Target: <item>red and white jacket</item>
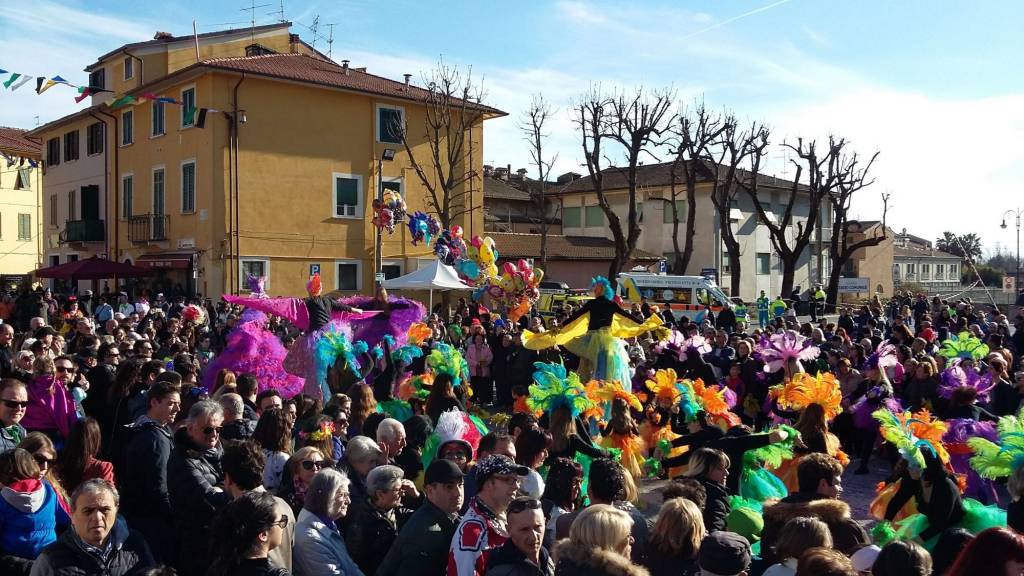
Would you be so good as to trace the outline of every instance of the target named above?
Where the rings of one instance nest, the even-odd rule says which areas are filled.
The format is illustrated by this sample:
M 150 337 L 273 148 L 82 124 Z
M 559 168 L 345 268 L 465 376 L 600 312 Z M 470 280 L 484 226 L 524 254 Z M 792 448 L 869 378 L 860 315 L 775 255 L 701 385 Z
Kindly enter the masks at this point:
M 505 519 L 498 516 L 477 499 L 473 497 L 456 530 L 449 550 L 447 576 L 484 576 L 487 559 L 492 550 L 499 548 L 507 541 L 508 535 Z

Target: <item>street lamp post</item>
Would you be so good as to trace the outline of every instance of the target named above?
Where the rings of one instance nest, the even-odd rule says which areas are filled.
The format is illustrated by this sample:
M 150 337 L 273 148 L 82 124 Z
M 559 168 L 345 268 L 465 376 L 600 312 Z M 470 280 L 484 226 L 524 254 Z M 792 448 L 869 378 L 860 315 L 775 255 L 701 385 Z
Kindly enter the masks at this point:
M 383 162 L 386 161 L 390 162 L 394 160 L 396 152 L 393 148 L 385 148 L 378 159 L 377 174 L 377 193 L 376 198 L 379 203 L 383 204 Z M 374 270 L 375 272 L 375 287 L 380 285 L 379 275 L 382 271 L 382 230 L 380 226 L 376 226 L 376 239 L 375 262 Z
M 1024 212 L 1024 208 L 1019 208 L 1015 210 L 1008 210 L 1004 213 L 1002 222 L 1000 228 L 1007 229 L 1006 216 L 1011 214 L 1015 216 L 1016 238 L 1016 256 L 1015 260 L 1016 264 L 1015 273 L 1014 292 L 1015 301 L 1018 292 L 1019 294 L 1020 270 L 1020 244 L 1021 222 L 1021 217 Z

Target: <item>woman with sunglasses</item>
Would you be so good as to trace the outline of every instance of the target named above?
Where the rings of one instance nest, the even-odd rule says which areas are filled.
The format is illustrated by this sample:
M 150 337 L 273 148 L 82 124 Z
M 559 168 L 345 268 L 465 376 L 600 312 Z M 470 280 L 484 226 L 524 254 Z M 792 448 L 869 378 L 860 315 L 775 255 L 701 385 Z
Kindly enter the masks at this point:
M 66 508 L 69 493 L 65 490 L 56 473 L 54 464 L 56 460 L 57 451 L 52 440 L 47 436 L 39 432 L 29 432 L 17 447 L 29 452 L 35 460 L 40 471 L 40 479 L 46 481 L 53 487 L 62 503 Z
M 308 446 L 296 451 L 287 462 L 277 495 L 289 503 L 297 516 L 303 507 L 305 499 L 310 483 L 318 471 L 330 467 L 330 462 L 326 460 L 320 450 L 314 447 Z
M 0 454 L 0 484 L 3 488 L 0 492 L 0 570 L 5 574 L 28 574 L 31 564 L 43 548 L 56 540 L 56 529 L 69 526 L 70 521 L 67 511 L 53 487 L 40 478 L 40 468 L 30 453 L 23 449 L 14 449 Z
M 271 564 L 268 553 L 281 545 L 284 531 L 289 521 L 288 517 L 278 514 L 274 497 L 266 492 L 250 491 L 227 504 L 214 521 L 214 533 L 218 535 L 214 540 L 212 562 L 207 573 L 212 576 L 290 576 L 289 571 Z
M 44 357 L 37 357 L 34 363 L 33 378 L 28 387 L 29 404 L 21 424 L 28 430 L 42 432 L 61 445 L 68 435 L 71 427 L 78 419 L 74 398 L 68 390 L 77 370 L 74 362 L 70 357 L 61 356 L 54 360 Z

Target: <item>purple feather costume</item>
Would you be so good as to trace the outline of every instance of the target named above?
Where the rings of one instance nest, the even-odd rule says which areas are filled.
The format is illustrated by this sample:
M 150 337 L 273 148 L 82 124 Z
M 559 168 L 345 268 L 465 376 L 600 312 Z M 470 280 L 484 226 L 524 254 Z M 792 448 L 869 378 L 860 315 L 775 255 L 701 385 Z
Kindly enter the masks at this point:
M 994 443 L 998 442 L 996 428 L 993 422 L 981 422 L 971 419 L 951 419 L 946 422 L 948 429 L 942 439 L 950 455 L 950 464 L 956 473 L 966 475 L 967 481 L 966 489 L 963 495 L 966 498 L 973 498 L 986 505 L 999 503 L 998 492 L 995 484 L 992 480 L 984 479 L 970 466 L 969 461 L 974 452 L 967 446 L 967 439 L 974 437 L 986 438 Z

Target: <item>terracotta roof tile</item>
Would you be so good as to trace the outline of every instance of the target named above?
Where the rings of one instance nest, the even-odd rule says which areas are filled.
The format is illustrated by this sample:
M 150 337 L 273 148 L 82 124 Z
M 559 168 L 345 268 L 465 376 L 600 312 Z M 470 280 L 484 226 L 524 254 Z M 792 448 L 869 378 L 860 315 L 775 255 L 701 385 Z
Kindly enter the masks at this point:
M 0 150 L 10 153 L 18 153 L 34 157 L 40 157 L 41 153 L 41 143 L 25 136 L 26 130 L 8 127 L 0 127 Z
M 527 202 L 532 200 L 530 193 L 515 187 L 503 180 L 489 177 L 483 178 L 483 191 L 485 199 L 501 199 L 523 201 Z
M 672 162 L 661 163 L 638 166 L 637 172 L 638 187 L 667 186 L 671 183 Z M 623 189 L 627 187 L 626 170 L 621 167 L 609 167 L 602 170 L 604 190 Z M 590 176 L 584 176 L 567 184 L 563 188 L 552 191 L 558 194 L 578 192 L 588 192 L 594 189 Z M 790 189 L 794 183 L 787 180 L 768 175 L 760 174 L 757 179 L 760 186 Z M 698 180 L 700 182 L 710 182 L 713 178 L 713 165 L 708 161 Z M 676 174 L 678 185 L 682 186 L 684 174 L 682 170 L 678 170 Z M 738 178 L 747 178 L 747 171 L 740 169 L 738 173 Z M 801 190 L 806 190 L 806 186 L 801 185 Z
M 388 97 L 420 102 L 424 102 L 430 93 L 426 89 L 378 76 L 349 67 L 347 71 L 340 65 L 303 54 L 288 53 L 241 57 L 232 57 L 204 60 L 199 64 L 210 68 L 249 73 L 275 78 L 309 83 L 361 92 L 366 92 Z M 506 112 L 487 106 L 479 105 L 475 107 L 484 113 L 505 116 Z
M 611 240 L 601 237 L 566 236 L 549 234 L 547 238 L 547 258 L 553 260 L 612 260 L 614 256 L 614 246 Z M 485 235 L 492 237 L 501 258 L 509 259 L 528 258 L 537 258 L 540 254 L 540 234 L 502 233 L 489 232 Z M 662 259 L 658 256 L 638 249 L 634 251 L 633 261 L 657 261 Z

